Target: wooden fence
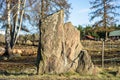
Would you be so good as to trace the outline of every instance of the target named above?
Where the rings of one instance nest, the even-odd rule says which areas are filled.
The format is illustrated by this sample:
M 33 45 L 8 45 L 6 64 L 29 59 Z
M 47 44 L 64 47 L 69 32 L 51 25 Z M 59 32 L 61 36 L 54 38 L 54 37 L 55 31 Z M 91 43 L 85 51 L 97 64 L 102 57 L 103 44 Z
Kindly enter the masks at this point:
M 102 43 L 104 42 L 101 41 L 92 41 L 86 40 L 82 40 L 81 42 L 84 47 L 84 49 L 91 51 L 102 51 L 102 45 L 103 47 Z M 104 43 L 105 51 L 105 52 L 116 51 L 120 51 L 120 41 L 105 41 Z
M 104 44 L 104 50 L 103 47 L 103 41 L 97 41 L 83 40 L 82 42 L 81 40 L 82 46 L 83 44 L 84 49 L 88 50 L 88 51 L 92 57 L 92 61 L 96 64 L 99 64 L 99 66 L 103 66 L 104 68 L 104 63 L 106 68 L 108 65 L 109 62 L 109 66 L 114 66 L 119 65 L 120 67 L 120 41 L 105 41 Z M 105 51 L 102 51 L 103 50 Z

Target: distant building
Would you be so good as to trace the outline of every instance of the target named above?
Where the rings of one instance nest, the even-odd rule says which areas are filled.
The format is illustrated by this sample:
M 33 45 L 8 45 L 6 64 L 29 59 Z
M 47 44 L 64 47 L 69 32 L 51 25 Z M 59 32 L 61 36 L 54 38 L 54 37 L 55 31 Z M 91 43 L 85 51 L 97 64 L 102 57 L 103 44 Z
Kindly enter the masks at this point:
M 95 40 L 95 38 L 94 37 L 89 35 L 85 35 L 83 38 L 83 40 Z
M 120 39 L 120 30 L 115 30 L 117 31 L 113 31 L 109 33 L 109 37 L 113 40 L 117 40 Z

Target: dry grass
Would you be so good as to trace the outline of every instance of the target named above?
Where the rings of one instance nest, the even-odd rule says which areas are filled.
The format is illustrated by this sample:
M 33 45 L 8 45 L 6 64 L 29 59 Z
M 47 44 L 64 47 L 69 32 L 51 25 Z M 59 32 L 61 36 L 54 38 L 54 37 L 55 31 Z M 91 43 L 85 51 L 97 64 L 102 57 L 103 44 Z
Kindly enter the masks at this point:
M 101 69 L 100 67 L 101 72 L 97 74 L 91 75 L 83 75 L 85 76 L 80 75 L 77 73 L 70 72 L 62 74 L 48 74 L 40 75 L 36 75 L 36 68 L 34 62 L 35 64 L 36 56 L 24 56 L 19 58 L 8 60 L 10 61 L 0 61 L 0 80 L 120 80 L 120 76 L 116 76 L 117 70 L 116 66 L 115 68 L 109 67 L 105 69 Z M 22 47 L 23 46 L 18 46 L 15 48 L 20 49 L 18 48 L 23 49 L 21 48 L 28 49 L 32 49 L 36 51 L 37 47 L 30 47 L 26 46 Z M 29 64 L 26 64 L 27 63 Z
M 85 76 L 80 75 L 77 73 L 72 73 L 70 72 L 62 74 L 57 74 L 59 75 L 55 74 L 46 74 L 42 75 L 30 74 L 26 72 L 27 73 L 21 74 L 23 73 L 17 74 L 18 73 L 12 74 L 13 73 L 7 74 L 0 74 L 0 79 L 7 80 L 119 80 L 120 78 L 120 76 L 116 76 L 116 71 L 117 73 L 116 68 L 109 67 L 111 68 L 102 69 L 102 72 L 99 73 L 94 75 L 83 75 Z

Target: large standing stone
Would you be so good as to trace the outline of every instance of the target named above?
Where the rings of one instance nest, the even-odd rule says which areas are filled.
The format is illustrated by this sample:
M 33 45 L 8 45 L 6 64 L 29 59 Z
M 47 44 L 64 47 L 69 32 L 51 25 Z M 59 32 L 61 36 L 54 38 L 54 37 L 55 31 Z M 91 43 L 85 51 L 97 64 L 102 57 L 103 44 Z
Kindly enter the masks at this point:
M 64 37 L 65 51 L 65 55 L 67 58 L 68 65 L 69 63 L 70 65 L 67 66 L 70 67 L 71 64 L 71 66 L 71 68 L 69 68 L 74 70 L 75 70 L 78 64 L 78 56 L 80 53 L 80 52 L 82 49 L 83 48 L 80 42 L 80 32 L 73 26 L 71 22 L 67 22 L 69 23 L 65 23 L 64 26 Z
M 64 23 L 64 12 L 65 11 L 62 10 L 58 11 L 58 12 L 51 15 L 46 18 L 45 19 L 42 23 L 41 26 L 41 35 L 42 33 L 41 37 L 42 41 L 41 39 L 41 47 L 42 53 L 41 53 L 43 61 L 41 62 L 39 66 L 40 66 L 39 72 L 46 73 L 62 73 L 67 72 L 73 70 L 71 71 L 76 71 L 76 69 L 78 66 L 79 55 L 81 50 L 82 50 L 82 46 L 80 42 L 80 33 L 70 22 L 65 24 Z
M 42 38 L 41 42 L 42 40 L 41 44 L 42 46 L 41 45 L 42 53 L 42 57 L 44 61 L 42 70 L 44 70 L 41 72 L 48 73 L 63 73 L 61 72 L 65 71 L 65 64 L 63 55 L 64 55 L 63 39 L 63 32 L 64 28 L 63 30 L 64 20 L 64 13 L 62 10 L 58 12 L 47 17 L 44 21 L 43 23 L 42 21 L 41 32 L 42 30 L 41 40 Z

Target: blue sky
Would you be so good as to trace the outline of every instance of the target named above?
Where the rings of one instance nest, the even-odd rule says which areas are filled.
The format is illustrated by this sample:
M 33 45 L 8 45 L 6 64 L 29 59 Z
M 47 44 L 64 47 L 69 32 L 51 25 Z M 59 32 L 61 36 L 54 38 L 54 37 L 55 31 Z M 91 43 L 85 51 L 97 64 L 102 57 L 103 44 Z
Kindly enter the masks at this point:
M 70 21 L 74 24 L 72 25 L 78 26 L 79 24 L 83 26 L 87 25 L 88 23 L 89 25 L 89 16 L 90 8 L 89 10 L 90 6 L 89 1 L 87 0 L 69 0 L 69 1 L 71 4 L 72 9 L 69 11 L 71 12 L 70 17 L 68 21 Z
M 90 10 L 89 8 L 90 8 L 90 5 L 89 2 L 90 0 L 69 0 L 70 3 L 71 3 L 71 7 L 73 8 L 70 10 L 71 14 L 70 14 L 70 17 L 68 21 L 71 21 L 74 26 L 82 25 L 82 26 L 85 26 L 89 24 L 91 24 L 95 22 L 89 22 L 89 18 L 91 17 L 89 16 Z M 120 3 L 120 0 L 118 0 L 118 2 L 117 3 Z M 120 16 L 119 17 L 117 17 L 120 20 Z M 120 21 L 119 22 L 120 22 Z

